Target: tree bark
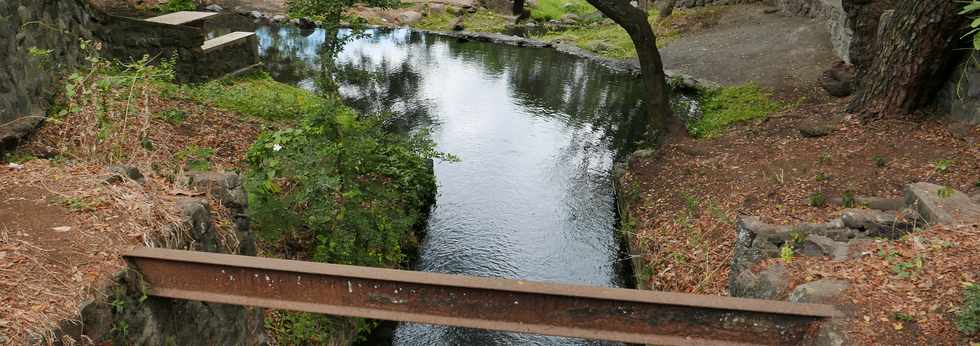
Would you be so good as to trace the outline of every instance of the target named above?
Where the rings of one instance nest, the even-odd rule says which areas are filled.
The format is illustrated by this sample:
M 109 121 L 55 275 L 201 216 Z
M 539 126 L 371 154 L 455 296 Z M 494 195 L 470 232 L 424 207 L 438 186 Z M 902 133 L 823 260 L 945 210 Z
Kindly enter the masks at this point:
M 671 16 L 676 4 L 677 0 L 664 0 L 664 1 L 660 8 L 659 7 L 659 12 L 658 17 L 661 19 L 667 18 Z
M 966 17 L 957 14 L 963 4 L 954 0 L 931 0 L 927 1 L 898 1 L 894 18 L 873 47 L 877 55 L 863 73 L 859 69 L 858 94 L 848 107 L 849 112 L 861 114 L 863 119 L 891 114 L 907 114 L 929 103 L 945 81 L 953 67 L 954 49 L 958 43 L 960 31 L 964 26 Z
M 656 37 L 647 20 L 646 12 L 632 6 L 629 0 L 586 0 L 592 5 L 627 31 L 636 49 L 647 93 L 646 103 L 649 122 L 649 133 L 658 141 L 664 140 L 668 127 L 668 122 L 672 119 L 667 86 L 660 53 L 656 44 Z
M 512 13 L 513 15 L 519 17 L 517 18 L 521 18 L 524 16 L 524 12 L 525 0 L 514 0 L 513 2 Z

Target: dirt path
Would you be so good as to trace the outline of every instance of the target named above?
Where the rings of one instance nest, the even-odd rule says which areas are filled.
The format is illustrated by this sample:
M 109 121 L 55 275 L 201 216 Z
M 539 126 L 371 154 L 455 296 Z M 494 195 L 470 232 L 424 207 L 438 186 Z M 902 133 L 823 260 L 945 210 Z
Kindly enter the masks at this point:
M 778 95 L 817 96 L 823 97 L 824 93 L 816 88 L 816 81 L 821 73 L 837 60 L 830 41 L 830 35 L 825 21 L 763 13 L 767 7 L 758 5 L 739 5 L 724 13 L 718 25 L 673 41 L 661 50 L 666 69 L 679 71 L 726 85 L 738 84 L 754 81 L 761 85 L 774 89 Z

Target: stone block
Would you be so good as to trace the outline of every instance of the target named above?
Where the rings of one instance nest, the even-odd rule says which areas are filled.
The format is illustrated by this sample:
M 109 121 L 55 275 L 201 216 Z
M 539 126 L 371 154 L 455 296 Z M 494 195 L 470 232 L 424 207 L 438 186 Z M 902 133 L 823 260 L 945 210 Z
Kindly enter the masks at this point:
M 980 223 L 980 206 L 972 201 L 970 197 L 959 191 L 949 189 L 943 186 L 929 183 L 915 183 L 907 186 L 905 194 L 907 203 L 910 207 L 919 212 L 926 221 L 933 224 L 939 224 L 951 226 Z

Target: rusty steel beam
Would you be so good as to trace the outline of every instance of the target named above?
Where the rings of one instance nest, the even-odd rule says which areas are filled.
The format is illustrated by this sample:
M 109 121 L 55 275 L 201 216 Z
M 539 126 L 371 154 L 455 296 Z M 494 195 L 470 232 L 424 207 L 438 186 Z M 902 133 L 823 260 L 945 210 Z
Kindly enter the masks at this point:
M 832 306 L 723 297 L 543 283 L 517 280 L 473 277 L 196 252 L 139 247 L 125 256 L 132 267 L 140 272 L 152 296 L 357 317 L 602 340 L 663 345 L 798 344 L 824 319 L 840 314 Z

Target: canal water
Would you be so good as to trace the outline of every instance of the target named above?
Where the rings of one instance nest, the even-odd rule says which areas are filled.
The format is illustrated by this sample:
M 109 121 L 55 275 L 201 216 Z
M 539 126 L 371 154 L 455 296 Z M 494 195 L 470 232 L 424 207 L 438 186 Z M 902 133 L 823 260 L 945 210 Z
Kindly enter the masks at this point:
M 613 73 L 598 64 L 550 50 L 471 42 L 403 29 L 369 30 L 363 35 L 351 38 L 335 58 L 324 60 L 322 52 L 327 33 L 321 30 L 304 31 L 293 27 L 261 26 L 256 29 L 264 62 L 275 79 L 312 89 L 335 86 L 347 104 L 365 113 L 387 113 L 393 125 L 409 131 L 429 130 L 440 151 L 456 155 L 460 162 L 436 162 L 434 168 L 438 183 L 438 196 L 430 217 L 416 270 L 610 287 L 624 287 L 623 266 L 629 262 L 622 257 L 616 231 L 615 195 L 611 173 L 614 158 L 630 149 L 633 138 L 643 131 L 642 85 L 638 79 Z M 601 342 L 415 324 L 401 324 L 394 333 L 395 345 L 597 345 Z M 316 82 L 322 64 L 334 65 L 335 84 L 331 86 Z

